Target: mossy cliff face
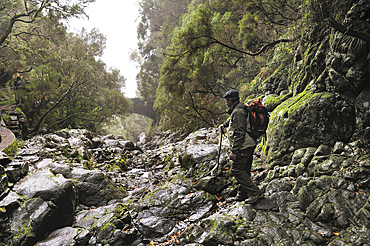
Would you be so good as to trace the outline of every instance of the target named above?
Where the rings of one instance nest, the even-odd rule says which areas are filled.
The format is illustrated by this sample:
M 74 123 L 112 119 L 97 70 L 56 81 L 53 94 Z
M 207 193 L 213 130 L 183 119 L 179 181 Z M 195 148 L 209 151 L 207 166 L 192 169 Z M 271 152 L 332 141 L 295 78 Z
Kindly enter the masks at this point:
M 277 66 L 280 72 L 272 72 L 270 78 L 265 79 L 261 88 L 265 96 L 263 101 L 271 113 L 269 128 L 267 134 L 267 140 L 263 145 L 265 163 L 271 166 L 287 166 L 294 149 L 316 147 L 321 144 L 332 146 L 338 141 L 346 143 L 358 141 L 365 146 L 370 146 L 370 86 L 368 82 L 370 74 L 369 51 L 369 45 L 362 40 L 323 25 L 316 25 L 306 31 L 299 42 L 292 44 L 292 51 L 285 54 L 278 53 L 285 58 L 279 60 L 277 55 L 273 58 L 286 66 Z M 360 30 L 368 30 L 368 18 L 370 11 L 370 3 L 366 1 L 356 1 L 343 19 L 343 23 L 347 26 L 353 25 Z M 284 95 L 293 95 L 288 100 L 284 97 L 281 102 L 275 99 Z M 262 78 L 256 78 L 257 81 Z
M 267 162 L 274 166 L 278 165 L 284 166 L 289 164 L 294 150 L 305 147 L 317 147 L 321 144 L 325 144 L 331 146 L 338 141 L 347 142 L 351 137 L 355 128 L 355 108 L 329 92 L 319 92 L 305 91 L 281 104 L 272 112 L 268 129 L 265 156 L 268 160 Z

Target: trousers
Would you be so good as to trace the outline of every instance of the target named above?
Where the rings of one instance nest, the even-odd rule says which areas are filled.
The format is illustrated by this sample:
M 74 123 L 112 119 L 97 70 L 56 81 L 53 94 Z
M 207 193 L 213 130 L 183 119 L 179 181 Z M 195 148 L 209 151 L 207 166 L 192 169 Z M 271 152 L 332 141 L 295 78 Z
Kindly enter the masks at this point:
M 233 162 L 232 165 L 231 171 L 233 175 L 237 181 L 239 185 L 238 190 L 238 194 L 237 196 L 243 199 L 250 197 L 256 196 L 261 194 L 262 192 L 258 187 L 252 180 L 250 175 L 253 159 L 253 154 L 256 147 L 251 147 L 244 150 L 240 151 L 240 153 Z

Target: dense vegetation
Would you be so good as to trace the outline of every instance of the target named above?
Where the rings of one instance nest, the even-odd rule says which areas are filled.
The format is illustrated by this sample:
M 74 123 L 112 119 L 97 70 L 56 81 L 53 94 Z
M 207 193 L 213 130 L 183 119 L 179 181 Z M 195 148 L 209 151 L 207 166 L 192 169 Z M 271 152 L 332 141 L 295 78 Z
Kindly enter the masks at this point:
M 21 109 L 26 115 L 32 132 L 37 132 L 41 128 L 52 130 L 68 127 L 83 127 L 93 130 L 98 130 L 102 123 L 107 122 L 114 115 L 124 115 L 130 105 L 121 92 L 126 79 L 116 69 L 107 69 L 105 63 L 99 60 L 105 47 L 105 37 L 96 30 L 89 32 L 83 30 L 78 34 L 68 33 L 64 24 L 69 18 L 83 16 L 85 7 L 96 0 L 82 1 L 36 1 L 7 0 L 0 3 L 0 13 L 2 17 L 0 23 L 0 60 L 2 64 L 0 72 L 0 84 L 4 87 L 8 88 L 13 86 L 14 78 L 19 75 L 23 81 L 23 88 L 15 91 L 17 100 Z
M 305 89 L 296 86 L 296 80 L 309 80 L 313 73 L 307 67 L 299 71 L 292 67 L 294 59 L 308 55 L 299 53 L 305 47 L 322 35 L 330 35 L 330 29 L 345 33 L 347 37 L 368 42 L 365 30 L 357 29 L 361 26 L 346 26 L 341 24 L 354 1 L 280 0 L 235 0 L 231 1 L 215 0 L 180 1 L 158 0 L 140 0 L 142 22 L 139 27 L 140 49 L 135 58 L 140 57 L 141 71 L 138 76 L 139 90 L 146 101 L 156 100 L 154 106 L 160 116 L 161 126 L 166 129 L 181 128 L 187 131 L 214 125 L 224 116 L 225 107 L 221 95 L 226 91 L 233 88 L 241 90 L 243 99 L 262 97 L 271 93 L 275 94 L 298 93 Z M 264 83 L 276 73 L 281 73 L 285 77 L 280 84 L 270 86 Z
M 299 71 L 291 65 L 296 58 L 305 56 L 300 47 L 313 44 L 319 35 L 330 35 L 327 30 L 335 30 L 345 34 L 352 46 L 362 42 L 369 46 L 370 39 L 361 23 L 349 26 L 343 24 L 344 16 L 355 1 L 301 0 L 176 0 L 139 0 L 140 18 L 138 37 L 139 49 L 131 53 L 131 59 L 139 63 L 140 71 L 137 76 L 138 90 L 143 100 L 153 105 L 158 114 L 157 123 L 164 129 L 181 129 L 189 132 L 202 127 L 215 126 L 225 115 L 225 106 L 221 97 L 224 92 L 233 88 L 240 90 L 243 100 L 260 97 L 271 93 L 279 95 L 296 94 L 305 90 L 301 82 L 298 87 L 296 81 L 309 81 L 314 74 L 308 63 Z M 0 13 L 3 17 L 0 21 L 0 86 L 11 87 L 16 76 L 20 75 L 26 84 L 24 89 L 15 91 L 21 108 L 28 118 L 31 130 L 36 132 L 45 125 L 48 130 L 79 126 L 94 130 L 103 130 L 111 120 L 116 121 L 128 111 L 129 103 L 120 92 L 125 83 L 125 79 L 118 70 L 107 68 L 100 58 L 105 47 L 105 37 L 96 30 L 89 32 L 82 30 L 79 34 L 68 33 L 64 22 L 70 18 L 83 16 L 85 7 L 96 0 L 60 1 L 53 0 L 15 1 L 5 0 L 0 3 Z M 284 77 L 279 84 L 265 83 L 277 73 Z

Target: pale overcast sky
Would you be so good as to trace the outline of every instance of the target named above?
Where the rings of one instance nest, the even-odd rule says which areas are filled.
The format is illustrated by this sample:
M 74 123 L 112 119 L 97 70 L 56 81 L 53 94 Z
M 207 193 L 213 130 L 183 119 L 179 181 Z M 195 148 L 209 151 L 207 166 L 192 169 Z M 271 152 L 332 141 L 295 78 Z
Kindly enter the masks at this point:
M 96 0 L 96 2 L 92 4 L 85 10 L 90 19 L 74 19 L 69 21 L 70 31 L 77 32 L 83 27 L 88 30 L 95 28 L 99 29 L 100 33 L 106 36 L 106 47 L 102 59 L 107 65 L 107 67 L 114 67 L 120 70 L 120 72 L 126 79 L 126 88 L 123 90 L 127 98 L 131 98 L 136 97 L 136 91 L 137 89 L 135 76 L 139 71 L 129 59 L 129 51 L 137 49 L 137 26 L 139 21 L 138 16 L 139 15 L 138 10 L 139 8 L 137 0 Z

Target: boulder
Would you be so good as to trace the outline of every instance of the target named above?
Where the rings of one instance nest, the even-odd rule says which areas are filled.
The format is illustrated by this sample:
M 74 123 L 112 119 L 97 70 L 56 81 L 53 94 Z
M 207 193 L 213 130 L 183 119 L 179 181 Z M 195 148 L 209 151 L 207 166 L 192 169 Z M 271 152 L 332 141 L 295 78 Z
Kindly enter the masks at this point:
M 41 170 L 27 176 L 16 184 L 15 183 L 13 190 L 25 200 L 18 208 L 12 211 L 9 216 L 11 221 L 10 226 L 13 237 L 12 241 L 13 245 L 24 245 L 33 244 L 47 233 L 59 228 L 69 225 L 73 223 L 74 214 L 78 201 L 78 192 L 73 181 L 66 179 L 61 175 L 55 175 L 48 170 Z
M 88 236 L 90 237 L 89 242 L 93 242 L 100 243 L 107 242 L 111 245 L 128 245 L 137 239 L 139 235 L 139 233 L 133 226 L 131 218 L 129 211 L 126 210 L 123 205 L 119 203 L 115 203 L 115 204 L 104 206 L 95 209 L 80 211 L 76 216 L 76 223 L 74 224 L 74 228 L 83 228 L 89 232 Z
M 267 132 L 268 138 L 267 138 L 265 155 L 268 163 L 273 166 L 278 165 L 283 166 L 289 164 L 294 150 L 308 146 L 317 147 L 322 144 L 333 146 L 335 142 L 339 141 L 348 142 L 354 132 L 355 126 L 355 111 L 354 106 L 347 103 L 346 101 L 336 98 L 334 94 L 326 92 L 315 93 L 311 91 L 305 91 L 294 97 L 287 100 L 281 104 L 272 112 L 269 125 Z
M 80 229 L 69 227 L 63 227 L 65 228 L 58 229 L 49 234 L 44 240 L 38 242 L 37 245 L 42 246 L 64 246 L 79 245 L 83 246 L 87 245 L 87 241 L 82 241 L 77 244 L 77 242 L 73 239 L 78 236 L 79 230 Z
M 196 243 L 204 245 L 216 246 L 220 244 L 225 245 L 232 245 L 234 241 L 233 235 L 236 230 L 236 226 L 235 221 L 231 218 L 227 216 L 219 214 L 215 214 L 201 221 L 199 225 L 195 224 L 187 228 L 186 232 L 181 235 L 179 239 L 180 244 L 187 244 Z
M 87 170 L 83 168 L 73 168 L 70 172 L 64 173 L 65 177 L 69 179 L 74 180 L 79 193 L 79 202 L 86 206 L 100 206 L 107 205 L 111 201 L 115 201 L 120 200 L 125 197 L 127 193 L 123 187 L 117 187 L 112 181 L 109 177 L 99 170 Z M 52 172 L 57 173 L 59 169 L 54 169 L 53 167 Z M 60 170 L 63 172 L 65 170 Z

